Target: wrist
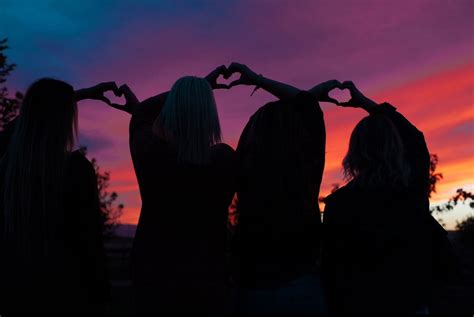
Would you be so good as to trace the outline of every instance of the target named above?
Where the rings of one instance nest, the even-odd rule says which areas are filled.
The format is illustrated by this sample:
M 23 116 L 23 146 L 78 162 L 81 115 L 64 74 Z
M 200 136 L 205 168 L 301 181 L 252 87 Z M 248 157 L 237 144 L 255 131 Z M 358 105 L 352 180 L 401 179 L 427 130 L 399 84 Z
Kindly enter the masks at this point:
M 253 79 L 255 86 L 260 87 L 265 79 L 262 74 L 258 74 L 258 76 L 256 73 L 254 80 Z
M 377 108 L 378 104 L 372 100 L 368 98 L 365 98 L 362 104 L 362 108 L 368 112 L 370 113 L 371 112 Z
M 76 101 L 80 101 L 86 99 L 87 99 L 87 89 L 79 89 L 74 92 Z
M 250 96 L 252 96 L 257 90 L 261 88 L 263 80 L 263 77 L 260 73 L 259 75 L 255 77 L 254 82 L 255 87 Z

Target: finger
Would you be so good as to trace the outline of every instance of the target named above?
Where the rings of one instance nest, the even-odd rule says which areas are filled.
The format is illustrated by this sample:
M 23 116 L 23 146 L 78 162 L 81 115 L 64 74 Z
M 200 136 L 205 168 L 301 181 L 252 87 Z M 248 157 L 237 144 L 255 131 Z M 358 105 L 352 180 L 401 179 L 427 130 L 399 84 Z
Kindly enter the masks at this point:
M 227 70 L 227 69 L 225 65 L 220 65 L 222 66 L 219 66 L 216 70 L 218 74 L 224 74 Z
M 211 82 L 215 80 L 216 80 L 219 75 L 221 71 L 221 67 L 223 66 L 219 66 L 210 72 L 210 73 L 204 78 Z
M 120 110 L 124 110 L 125 108 L 125 106 L 124 105 L 120 105 L 115 103 L 109 103 L 109 107 L 110 106 L 116 109 Z
M 342 84 L 345 88 L 354 89 L 356 88 L 354 83 L 351 81 L 344 81 Z
M 243 83 L 242 79 L 241 78 L 236 80 L 235 80 L 228 85 L 229 88 L 231 88 L 235 86 L 242 85 Z
M 327 102 L 328 102 L 338 105 L 339 103 L 339 101 L 333 98 L 329 97 L 323 99 L 322 100 L 322 101 Z
M 119 89 L 116 83 L 114 82 L 107 82 L 99 84 L 99 89 L 101 93 L 104 93 L 108 91 L 112 91 L 116 96 L 120 97 L 122 94 Z
M 226 79 L 227 79 L 232 76 L 233 73 L 228 69 L 230 68 L 226 68 L 224 72 L 222 74 L 225 80 Z
M 130 88 L 127 84 L 124 84 L 119 88 L 122 93 L 126 96 L 128 96 L 132 94 L 133 94 L 133 93 Z
M 356 102 L 352 99 L 348 100 L 350 101 L 344 102 L 338 102 L 337 105 L 339 106 L 346 107 L 350 107 L 357 108 L 358 106 Z
M 325 82 L 324 84 L 331 87 L 335 87 L 342 86 L 342 85 L 339 81 L 334 79 L 335 80 L 330 80 Z
M 343 84 L 339 81 L 337 80 L 333 80 L 332 83 L 332 87 L 335 88 L 344 89 L 344 88 Z
M 230 87 L 228 85 L 224 84 L 216 84 L 214 87 L 214 89 L 229 89 Z
M 106 91 L 113 91 L 114 93 L 118 93 L 119 91 L 118 87 L 115 82 L 104 82 L 106 83 L 102 83 L 101 86 L 102 89 L 101 90 L 105 92 Z
M 224 75 L 222 76 L 226 79 L 230 78 L 234 72 L 235 73 L 237 70 L 237 69 L 234 64 L 235 63 L 231 63 L 227 69 Z
M 347 86 L 354 85 L 353 81 L 347 80 L 348 81 L 344 81 L 343 84 L 343 85 Z
M 362 92 L 358 89 L 352 81 L 346 81 L 348 82 L 344 82 L 343 84 L 345 83 L 346 88 L 348 88 L 352 97 L 357 99 L 364 96 L 363 95 Z
M 114 96 L 120 97 L 124 94 L 122 92 L 116 84 L 114 81 L 113 92 L 116 95 Z
M 326 92 L 326 94 L 333 90 L 337 88 L 342 90 L 343 89 L 347 88 L 343 86 L 343 84 L 336 80 L 332 80 L 327 82 L 326 81 L 323 85 L 323 89 L 322 90 Z
M 241 72 L 242 66 L 243 65 L 235 62 L 234 62 L 232 63 L 231 63 L 227 70 L 228 70 L 228 75 L 230 72 L 230 76 L 231 75 L 236 72 Z
M 111 102 L 107 97 L 103 96 L 100 96 L 96 98 L 96 99 L 104 102 L 110 105 L 111 103 Z
M 129 87 L 127 84 L 125 84 L 121 86 L 120 89 L 123 93 L 127 101 L 135 103 L 139 103 L 139 101 L 135 94 L 133 92 Z

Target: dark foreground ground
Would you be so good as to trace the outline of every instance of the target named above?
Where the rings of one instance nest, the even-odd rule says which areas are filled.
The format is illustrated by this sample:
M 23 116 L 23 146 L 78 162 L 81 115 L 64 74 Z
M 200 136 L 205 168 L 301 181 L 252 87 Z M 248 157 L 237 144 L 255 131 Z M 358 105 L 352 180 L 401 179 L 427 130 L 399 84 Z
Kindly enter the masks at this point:
M 450 314 L 461 314 L 474 315 L 474 250 L 464 247 L 459 243 L 456 233 L 452 232 L 450 237 L 457 254 L 458 254 L 461 267 L 461 275 L 459 279 L 453 281 L 437 292 L 431 307 L 431 313 Z M 111 296 L 111 303 L 109 308 L 109 312 L 114 314 L 119 313 L 133 313 L 133 305 L 131 291 L 131 283 L 129 277 L 129 254 L 133 238 L 117 237 L 107 242 L 106 246 L 109 262 L 109 271 L 112 289 Z

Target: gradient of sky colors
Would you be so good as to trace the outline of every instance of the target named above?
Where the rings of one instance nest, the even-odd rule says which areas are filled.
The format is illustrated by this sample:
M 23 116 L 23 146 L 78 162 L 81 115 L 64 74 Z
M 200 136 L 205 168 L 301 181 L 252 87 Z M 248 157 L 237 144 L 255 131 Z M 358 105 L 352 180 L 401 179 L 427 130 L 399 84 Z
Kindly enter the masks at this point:
M 184 75 L 204 76 L 216 66 L 236 61 L 246 63 L 260 74 L 306 89 L 327 79 L 352 80 L 368 95 L 378 102 L 387 101 L 393 104 L 424 133 L 431 153 L 438 154 L 440 161 L 437 169 L 445 175 L 431 204 L 441 203 L 454 194 L 458 187 L 474 191 L 474 38 L 473 0 L 355 0 L 349 1 L 281 0 L 225 1 L 148 1 L 2 0 L 0 7 L 0 37 L 9 37 L 8 58 L 19 65 L 9 82 L 10 88 L 24 91 L 30 82 L 40 77 L 50 76 L 66 80 L 78 88 L 104 81 L 116 80 L 118 84 L 127 83 L 141 99 L 169 89 L 175 80 Z M 128 150 L 128 115 L 109 108 L 98 102 L 81 102 L 80 107 L 80 143 L 89 146 L 89 155 L 97 158 L 101 167 L 111 171 L 112 189 L 117 191 L 125 206 L 122 223 L 134 223 L 138 220 L 140 205 L 138 189 Z M 327 128 L 327 161 L 321 194 L 327 194 L 333 183 L 342 183 L 341 164 L 352 128 L 365 114 L 360 109 L 342 109 L 330 104 L 323 104 Z M 234 147 L 249 116 L 261 105 L 274 98 L 261 90 L 250 98 L 251 87 L 237 87 L 230 91 L 217 91 L 216 95 L 225 141 Z M 460 207 L 443 217 L 449 229 L 470 212 L 468 207 Z M 335 93 L 340 98 L 347 98 L 347 94 Z

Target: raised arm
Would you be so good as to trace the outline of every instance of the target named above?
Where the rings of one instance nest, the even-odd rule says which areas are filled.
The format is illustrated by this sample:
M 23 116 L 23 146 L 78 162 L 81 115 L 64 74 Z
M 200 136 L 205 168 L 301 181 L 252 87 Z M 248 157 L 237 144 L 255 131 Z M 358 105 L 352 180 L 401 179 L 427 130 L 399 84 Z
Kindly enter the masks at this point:
M 75 92 L 76 101 L 79 101 L 87 99 L 98 100 L 102 101 L 110 105 L 111 103 L 108 98 L 104 96 L 104 92 L 111 91 L 117 96 L 121 96 L 122 94 L 117 86 L 115 82 L 104 82 L 91 87 L 77 90 Z
M 302 91 L 297 88 L 287 84 L 270 79 L 258 74 L 253 71 L 246 65 L 233 62 L 229 67 L 226 75 L 225 76 L 226 78 L 230 77 L 233 73 L 239 73 L 241 77 L 229 84 L 229 88 L 239 85 L 254 85 L 258 88 L 261 88 L 270 93 L 276 97 L 280 99 L 289 99 L 294 97 Z

